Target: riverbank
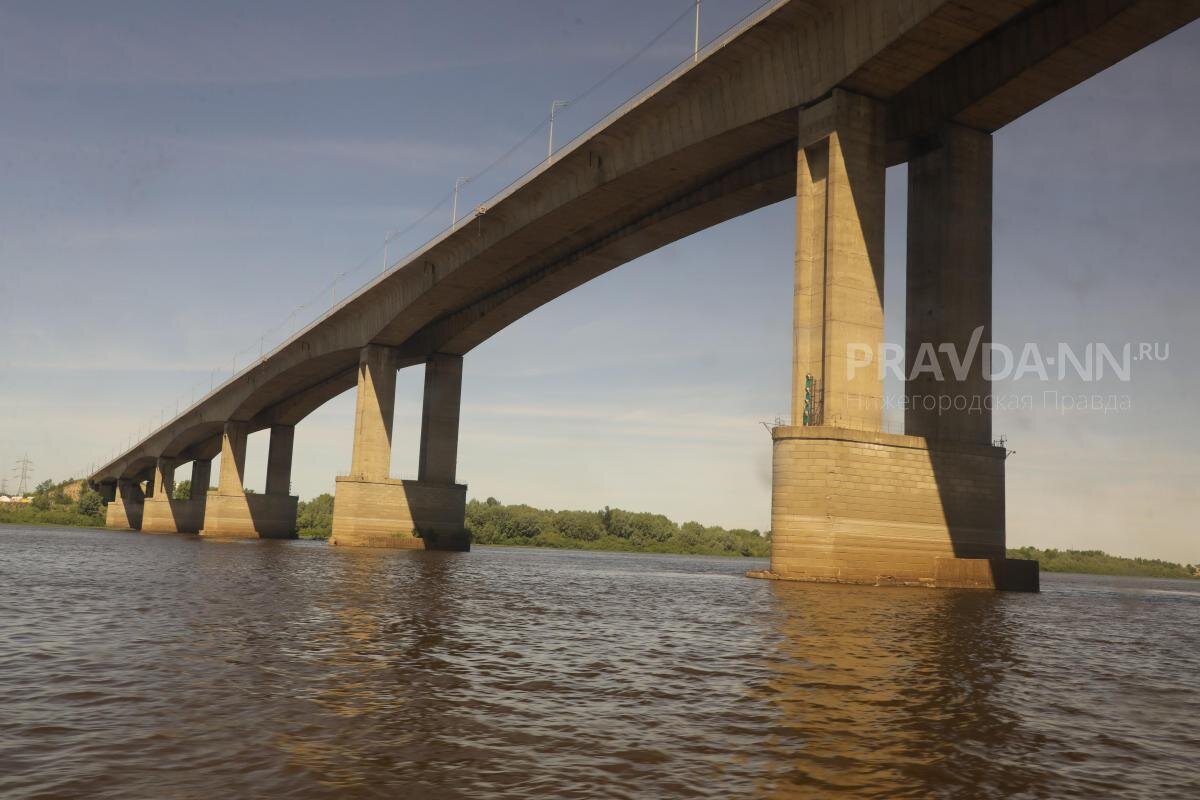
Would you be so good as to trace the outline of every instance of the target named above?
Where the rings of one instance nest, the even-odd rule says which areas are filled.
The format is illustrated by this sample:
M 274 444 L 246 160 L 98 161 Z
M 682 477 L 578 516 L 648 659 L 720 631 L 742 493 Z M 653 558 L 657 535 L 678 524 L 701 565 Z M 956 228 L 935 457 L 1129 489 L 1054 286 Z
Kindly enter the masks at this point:
M 92 528 L 104 529 L 105 525 L 104 517 L 66 509 L 39 510 L 28 506 L 12 507 L 0 507 L 0 524 Z
M 1009 548 L 1008 557 L 1013 558 L 1038 560 L 1042 572 L 1181 579 L 1200 579 L 1195 565 L 1187 565 L 1155 559 L 1133 558 L 1114 556 L 1098 550 L 1074 550 L 1040 549 L 1035 547 Z
M 721 556 L 765 558 L 770 557 L 770 534 L 746 529 L 726 529 L 693 522 L 675 523 L 663 515 L 606 508 L 600 511 L 557 511 L 522 505 L 505 505 L 491 498 L 483 501 L 473 500 L 467 504 L 466 524 L 474 543 L 487 545 L 634 553 Z M 1200 579 L 1195 566 L 1161 560 L 1115 556 L 1098 550 L 1066 550 L 1025 547 L 1008 549 L 1008 557 L 1037 560 L 1043 572 L 1176 579 Z M 58 505 L 45 509 L 25 505 L 0 508 L 0 524 L 74 527 L 100 529 L 105 527 L 103 514 L 84 514 L 75 506 Z M 300 503 L 297 520 L 300 538 L 323 540 L 331 536 L 333 497 L 327 494 Z

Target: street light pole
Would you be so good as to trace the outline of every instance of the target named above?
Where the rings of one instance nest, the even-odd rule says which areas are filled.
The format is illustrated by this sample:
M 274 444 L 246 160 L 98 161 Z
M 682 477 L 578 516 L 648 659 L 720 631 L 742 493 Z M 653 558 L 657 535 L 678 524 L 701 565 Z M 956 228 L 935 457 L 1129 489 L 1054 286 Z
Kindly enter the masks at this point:
M 698 62 L 698 55 L 700 43 L 700 14 L 701 0 L 695 0 L 695 23 L 694 46 L 694 63 Z
M 549 125 L 549 138 L 547 162 L 551 162 L 553 158 L 554 148 L 553 144 L 554 140 L 554 130 L 556 113 L 558 109 L 567 107 L 570 105 L 569 101 L 562 101 L 556 100 L 551 103 Z

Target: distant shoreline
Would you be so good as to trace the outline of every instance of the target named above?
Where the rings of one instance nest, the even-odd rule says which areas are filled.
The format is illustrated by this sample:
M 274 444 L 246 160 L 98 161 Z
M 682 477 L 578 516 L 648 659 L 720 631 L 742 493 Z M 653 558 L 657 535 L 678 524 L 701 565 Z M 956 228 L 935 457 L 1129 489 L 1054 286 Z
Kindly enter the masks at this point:
M 630 512 L 607 508 L 600 512 L 543 510 L 521 505 L 508 507 L 493 500 L 469 502 L 466 522 L 476 544 L 499 546 L 645 554 L 698 555 L 755 558 L 770 557 L 770 536 L 753 531 L 706 527 L 694 522 L 677 524 L 660 515 Z M 1198 580 L 1197 567 L 1155 559 L 1119 557 L 1096 550 L 1066 550 L 1023 547 L 1008 549 L 1008 557 L 1037 560 L 1045 573 Z M 105 530 L 104 518 L 58 507 L 42 511 L 23 504 L 18 508 L 0 508 L 0 526 L 60 527 Z M 299 538 L 324 540 L 329 537 L 332 517 L 332 497 L 324 495 L 301 505 Z

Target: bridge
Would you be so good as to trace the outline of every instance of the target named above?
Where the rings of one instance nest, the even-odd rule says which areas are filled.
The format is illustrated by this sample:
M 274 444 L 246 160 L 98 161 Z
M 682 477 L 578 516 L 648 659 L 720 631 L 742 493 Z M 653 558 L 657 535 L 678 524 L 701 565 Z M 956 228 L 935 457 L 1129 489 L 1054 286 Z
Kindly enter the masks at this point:
M 906 405 L 904 434 L 882 431 L 883 382 L 877 370 L 857 368 L 857 352 L 883 344 L 884 195 L 886 167 L 908 162 L 907 358 L 911 364 L 920 343 L 949 343 L 965 349 L 980 326 L 985 344 L 991 335 L 992 134 L 1011 121 L 1196 18 L 1200 0 L 781 0 L 761 9 L 713 47 L 607 118 L 564 151 L 89 476 L 107 499 L 109 527 L 219 537 L 294 537 L 297 501 L 289 492 L 294 426 L 332 397 L 357 386 L 351 472 L 337 478 L 332 545 L 466 550 L 465 488 L 456 475 L 463 356 L 523 315 L 609 270 L 698 231 L 779 201 L 796 198 L 796 236 L 792 420 L 773 429 L 772 557 L 764 578 L 1000 588 L 1037 588 L 1037 564 L 1005 560 L 1004 448 L 992 444 L 990 386 L 981 364 L 940 382 L 924 374 L 907 382 L 906 393 L 936 401 Z M 410 481 L 389 475 L 396 370 L 423 364 L 425 377 L 418 474 Z M 249 495 L 242 489 L 247 436 L 270 430 L 266 493 Z M 172 499 L 175 469 L 193 462 L 193 499 Z M 205 493 L 216 454 L 221 455 L 216 493 Z

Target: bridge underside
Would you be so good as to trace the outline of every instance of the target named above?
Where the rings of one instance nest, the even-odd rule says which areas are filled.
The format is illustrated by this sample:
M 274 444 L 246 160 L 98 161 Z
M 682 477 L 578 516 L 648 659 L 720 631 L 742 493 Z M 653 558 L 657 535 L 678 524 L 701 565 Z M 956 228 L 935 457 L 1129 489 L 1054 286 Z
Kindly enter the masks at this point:
M 774 572 L 784 577 L 879 582 L 992 585 L 1010 583 L 1023 567 L 1004 564 L 1003 455 L 990 442 L 990 414 L 972 413 L 991 393 L 981 373 L 937 385 L 916 381 L 905 388 L 909 395 L 969 404 L 963 413 L 908 412 L 905 437 L 880 439 L 881 388 L 866 369 L 847 379 L 847 347 L 882 343 L 883 172 L 888 165 L 910 163 L 908 343 L 969 345 L 976 327 L 989 342 L 991 303 L 991 132 L 1197 17 L 1199 0 L 791 0 L 767 9 L 699 61 L 632 103 L 490 205 L 348 300 L 92 477 L 119 498 L 113 524 L 134 528 L 140 499 L 115 487 L 184 461 L 205 462 L 224 449 L 235 457 L 248 432 L 270 428 L 287 453 L 274 460 L 279 476 L 290 470 L 290 428 L 327 400 L 358 385 L 354 468 L 338 482 L 337 543 L 462 547 L 461 497 L 452 468 L 457 446 L 458 386 L 445 367 L 522 316 L 598 275 L 702 229 L 791 197 L 797 197 L 796 324 L 792 425 L 775 431 Z M 159 505 L 150 516 L 158 526 L 192 529 L 200 512 L 204 532 L 286 536 L 294 525 L 294 503 L 282 478 L 259 501 L 244 500 L 239 465 L 226 469 L 223 455 L 220 487 L 201 510 Z M 396 368 L 427 365 L 421 477 L 396 482 L 379 459 L 390 450 L 391 409 L 378 390 Z M 806 390 L 820 406 L 804 412 Z

